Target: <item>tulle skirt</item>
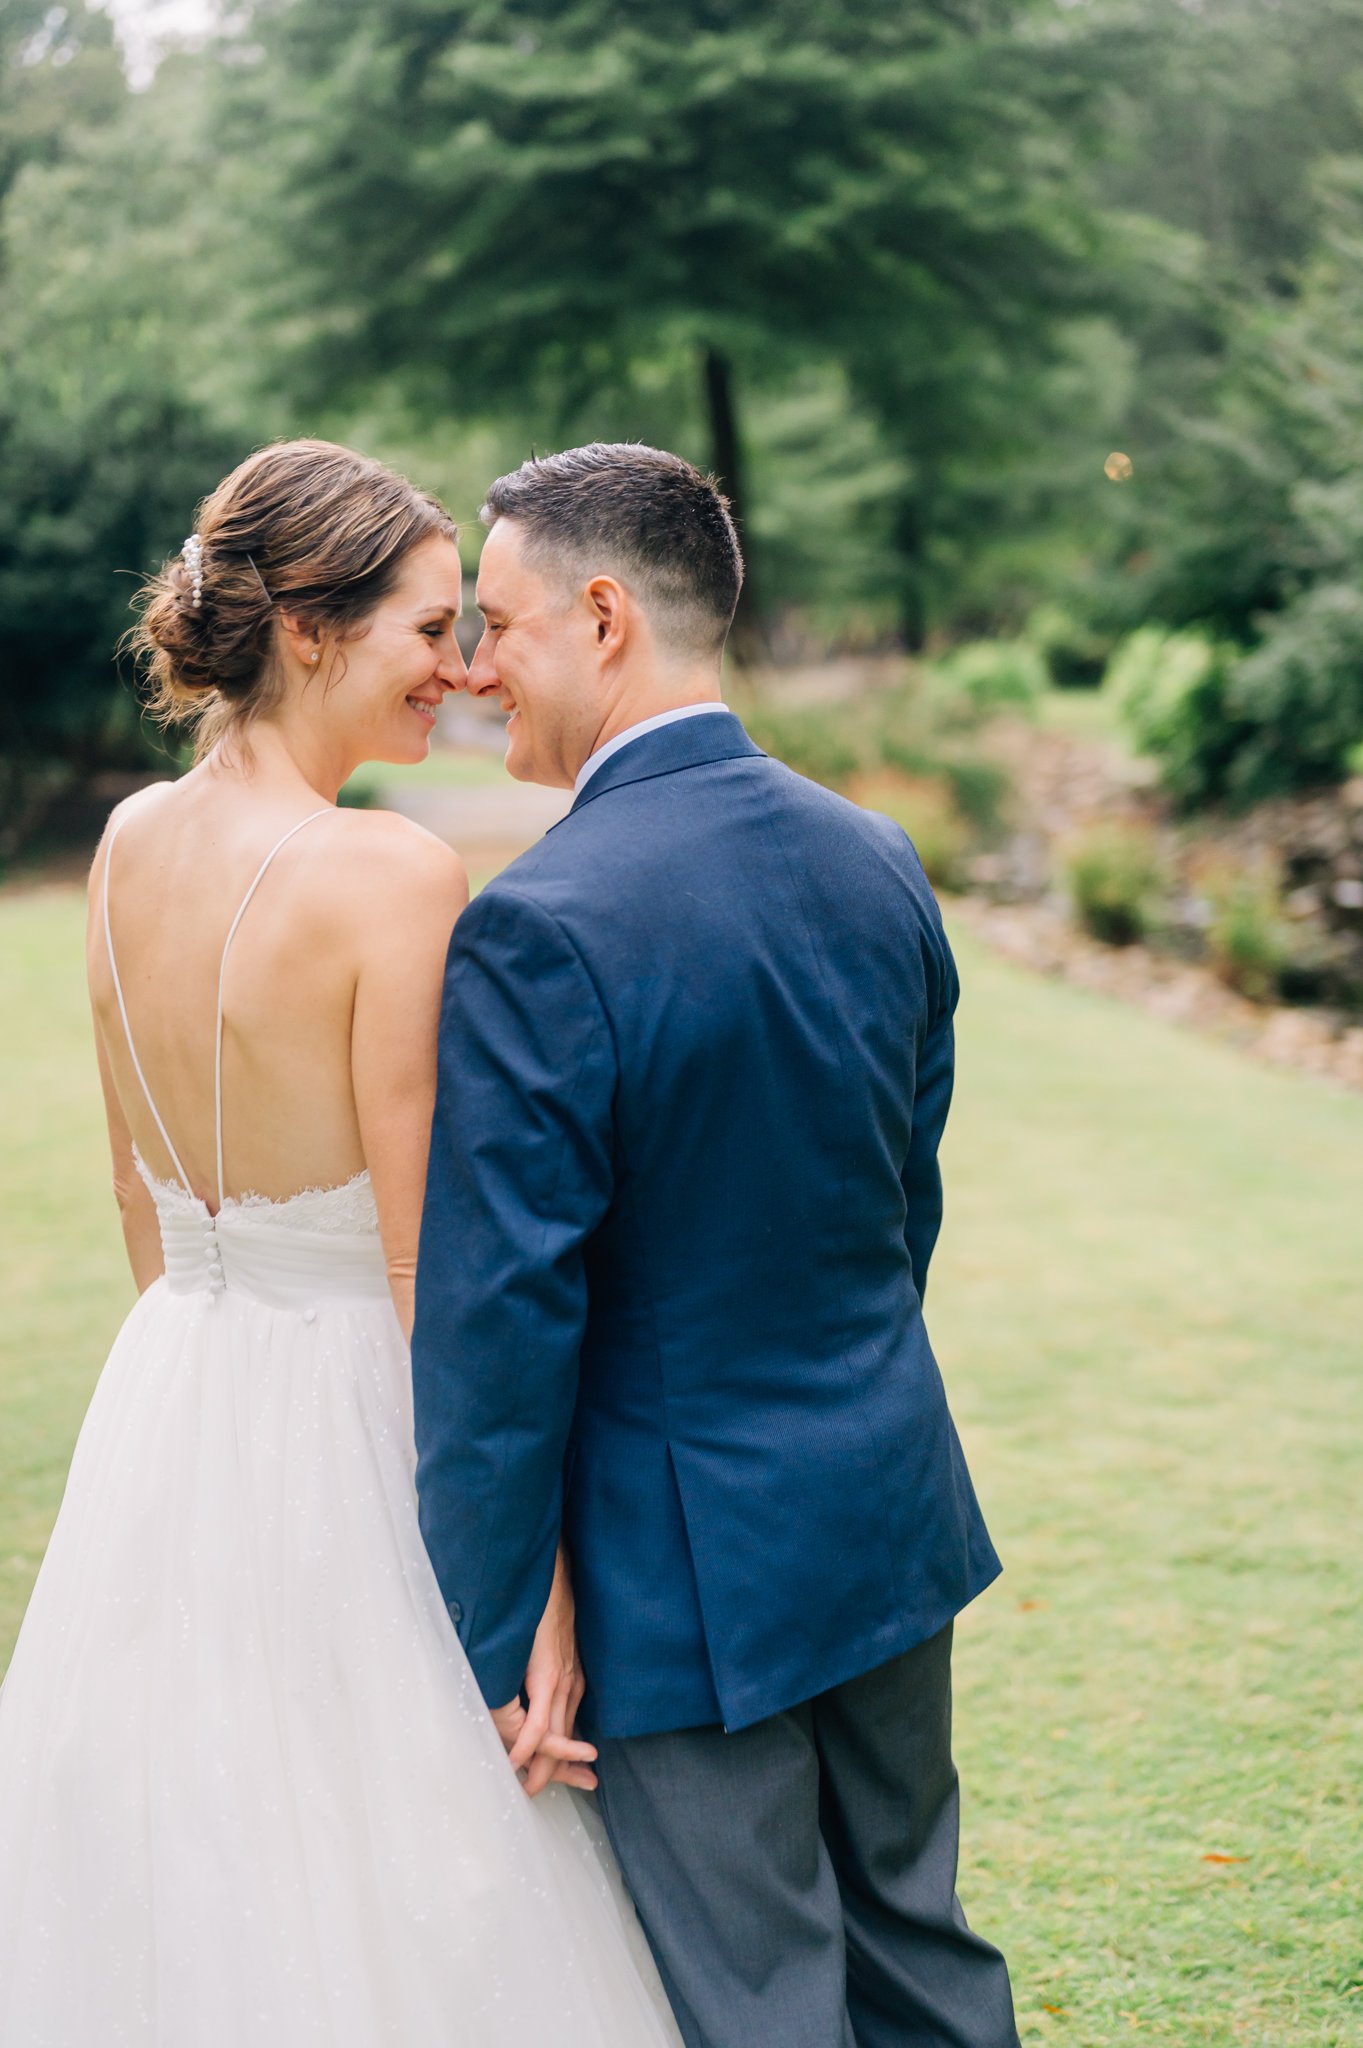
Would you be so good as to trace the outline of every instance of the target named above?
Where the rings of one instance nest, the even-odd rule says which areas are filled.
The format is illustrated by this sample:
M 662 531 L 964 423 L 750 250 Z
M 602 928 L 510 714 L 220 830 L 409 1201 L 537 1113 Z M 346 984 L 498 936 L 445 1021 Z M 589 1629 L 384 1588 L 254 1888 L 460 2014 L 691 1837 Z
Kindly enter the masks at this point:
M 660 2048 L 679 2039 L 590 1801 L 557 1787 L 531 1803 L 514 1778 L 446 1612 L 417 1529 L 407 1347 L 386 1300 L 325 1301 L 304 1315 L 235 1291 L 172 1293 L 161 1279 L 137 1303 L 116 1341 L 81 1432 L 59 1518 L 0 1698 L 0 2043 L 15 2048 L 527 2048 Z

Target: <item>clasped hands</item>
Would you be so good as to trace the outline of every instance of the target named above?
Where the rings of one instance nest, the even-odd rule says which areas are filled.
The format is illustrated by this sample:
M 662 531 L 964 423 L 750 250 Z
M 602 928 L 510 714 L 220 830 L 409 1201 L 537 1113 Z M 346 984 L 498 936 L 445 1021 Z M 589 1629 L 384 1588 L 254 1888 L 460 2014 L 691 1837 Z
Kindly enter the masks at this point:
M 495 1725 L 528 1796 L 535 1797 L 554 1781 L 586 1790 L 596 1789 L 597 1779 L 591 1767 L 598 1755 L 593 1745 L 575 1738 L 573 1730 L 585 1687 L 578 1660 L 575 1631 L 575 1606 L 565 1552 L 560 1542 L 549 1600 L 535 1637 L 523 1687 L 527 1708 L 518 1697 L 491 1714 Z

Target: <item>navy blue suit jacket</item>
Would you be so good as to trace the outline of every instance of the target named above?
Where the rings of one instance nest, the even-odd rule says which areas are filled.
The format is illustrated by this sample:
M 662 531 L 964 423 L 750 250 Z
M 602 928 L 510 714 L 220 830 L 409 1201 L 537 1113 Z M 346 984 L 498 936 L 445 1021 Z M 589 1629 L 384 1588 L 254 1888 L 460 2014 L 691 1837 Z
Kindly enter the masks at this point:
M 561 824 L 480 893 L 457 923 L 449 952 L 413 1352 L 421 1527 L 443 1592 L 487 1702 L 500 1706 L 519 1691 L 563 1525 L 570 1547 L 594 1729 L 625 1736 L 712 1722 L 743 1727 L 886 1661 L 942 1628 L 1000 1569 L 972 1491 L 922 1317 L 923 1286 L 942 1212 L 937 1152 L 951 1092 L 956 974 L 931 891 L 904 832 L 765 757 L 733 716 L 715 712 L 640 736 L 601 765 Z

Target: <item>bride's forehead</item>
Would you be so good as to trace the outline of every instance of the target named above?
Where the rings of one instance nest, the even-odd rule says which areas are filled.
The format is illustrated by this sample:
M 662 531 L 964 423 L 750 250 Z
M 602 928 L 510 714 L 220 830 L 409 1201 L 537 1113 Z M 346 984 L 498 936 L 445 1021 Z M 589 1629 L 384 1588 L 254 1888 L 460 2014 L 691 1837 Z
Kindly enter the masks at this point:
M 412 548 L 402 564 L 393 595 L 403 602 L 438 608 L 459 609 L 462 591 L 462 567 L 456 544 L 442 536 L 434 536 Z

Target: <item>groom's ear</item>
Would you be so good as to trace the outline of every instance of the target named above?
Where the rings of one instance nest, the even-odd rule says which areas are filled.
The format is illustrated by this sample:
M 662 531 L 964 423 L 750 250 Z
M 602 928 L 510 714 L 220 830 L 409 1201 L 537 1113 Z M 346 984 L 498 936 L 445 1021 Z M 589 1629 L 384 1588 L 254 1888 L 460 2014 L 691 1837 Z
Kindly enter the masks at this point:
M 626 638 L 628 599 L 624 588 L 611 576 L 599 575 L 590 580 L 584 591 L 584 598 L 594 621 L 598 649 L 605 657 L 619 654 Z

